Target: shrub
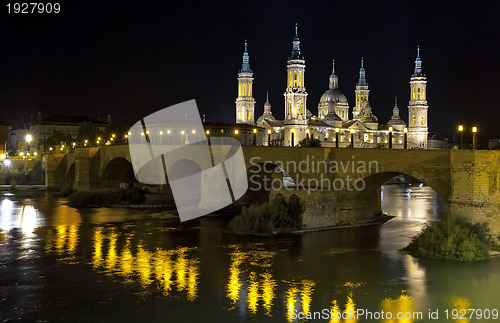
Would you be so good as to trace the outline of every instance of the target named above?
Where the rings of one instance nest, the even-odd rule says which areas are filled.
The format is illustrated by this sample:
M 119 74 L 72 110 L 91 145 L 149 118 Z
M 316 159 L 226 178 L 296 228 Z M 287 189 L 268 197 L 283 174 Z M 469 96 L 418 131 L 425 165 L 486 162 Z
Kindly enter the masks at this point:
M 121 199 L 121 194 L 120 190 L 110 189 L 101 189 L 103 190 L 83 191 L 77 191 L 68 196 L 68 205 L 75 207 L 95 207 L 108 206 L 119 203 Z
M 67 184 L 60 190 L 59 195 L 60 196 L 64 197 L 68 197 L 70 195 L 75 192 L 72 182 L 71 184 Z
M 281 232 L 287 232 L 300 229 L 302 224 L 302 219 L 301 215 L 302 211 L 300 205 L 288 205 L 282 202 L 273 201 L 275 202 L 267 202 L 260 205 L 252 205 L 242 208 L 242 213 L 231 220 L 228 227 L 234 232 L 241 233 L 260 234 L 269 235 L 276 231 Z
M 489 230 L 486 224 L 473 223 L 462 216 L 447 214 L 443 220 L 427 224 L 419 235 L 415 236 L 407 247 L 402 250 L 406 251 L 416 257 L 451 260 L 470 261 L 489 259 L 489 251 L 492 247 L 492 242 Z
M 12 191 L 16 191 L 16 189 L 17 183 L 15 179 L 12 179 L 10 183 L 10 185 L 9 190 Z

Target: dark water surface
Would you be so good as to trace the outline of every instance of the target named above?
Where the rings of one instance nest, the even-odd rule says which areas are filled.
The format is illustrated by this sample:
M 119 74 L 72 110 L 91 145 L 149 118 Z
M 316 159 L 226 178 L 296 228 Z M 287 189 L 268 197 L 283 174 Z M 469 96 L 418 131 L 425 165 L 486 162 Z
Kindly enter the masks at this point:
M 368 320 L 361 318 L 321 320 L 327 322 L 359 322 L 364 321 L 387 322 L 447 322 L 444 311 L 465 308 L 500 309 L 500 258 L 472 264 L 419 260 L 399 252 L 426 222 L 442 217 L 447 205 L 427 186 L 388 185 L 382 188 L 382 203 L 384 212 L 397 217 L 380 226 L 325 231 L 279 237 L 255 237 L 230 234 L 225 229 L 229 218 L 213 217 L 180 223 L 177 218 L 139 210 L 107 209 L 76 210 L 65 205 L 66 200 L 30 193 L 13 195 L 3 192 L 0 198 L 0 320 L 123 322 L 221 322 L 300 321 L 289 314 L 297 312 L 344 311 L 364 309 L 371 312 L 422 313 L 423 319 L 388 319 Z M 428 320 L 428 309 L 439 310 L 439 320 Z

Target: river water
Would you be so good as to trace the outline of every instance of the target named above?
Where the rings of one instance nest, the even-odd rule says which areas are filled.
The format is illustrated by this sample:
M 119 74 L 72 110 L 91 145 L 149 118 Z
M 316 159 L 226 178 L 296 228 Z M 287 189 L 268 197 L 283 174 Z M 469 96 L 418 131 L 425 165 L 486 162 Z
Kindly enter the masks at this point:
M 232 234 L 226 231 L 228 217 L 208 217 L 181 224 L 174 216 L 139 210 L 102 208 L 98 209 L 76 210 L 65 205 L 66 200 L 39 193 L 20 192 L 15 195 L 3 192 L 0 197 L 0 320 L 137 322 L 151 321 L 174 322 L 298 322 L 301 312 L 315 314 L 326 322 L 448 322 L 445 313 L 468 308 L 491 310 L 500 308 L 500 258 L 494 257 L 488 261 L 470 264 L 416 259 L 400 252 L 427 221 L 438 219 L 446 212 L 447 206 L 430 187 L 416 185 L 387 185 L 382 188 L 382 204 L 384 212 L 396 217 L 383 225 L 296 234 L 277 237 L 257 237 Z M 342 311 L 370 312 L 373 317 L 384 314 L 380 319 L 367 320 L 367 315 L 338 319 Z M 406 313 L 406 319 L 388 319 L 388 314 Z M 429 320 L 429 309 L 433 314 L 437 319 Z

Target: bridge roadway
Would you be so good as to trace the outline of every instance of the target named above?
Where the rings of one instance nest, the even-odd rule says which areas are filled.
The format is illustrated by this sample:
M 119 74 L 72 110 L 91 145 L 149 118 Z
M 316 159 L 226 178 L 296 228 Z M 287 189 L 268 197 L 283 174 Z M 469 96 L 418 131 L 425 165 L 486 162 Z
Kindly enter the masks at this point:
M 305 228 L 311 228 L 369 222 L 381 215 L 380 198 L 380 188 L 383 183 L 399 174 L 407 174 L 420 180 L 435 190 L 439 196 L 449 203 L 451 212 L 460 213 L 476 221 L 488 223 L 495 236 L 500 234 L 500 151 L 446 150 L 399 150 L 377 149 L 260 147 L 244 146 L 243 150 L 249 181 L 249 192 L 236 203 L 248 204 L 254 199 L 268 199 L 279 198 L 299 200 L 304 207 L 303 222 Z M 120 182 L 134 182 L 129 149 L 127 145 L 78 148 L 70 154 L 46 154 L 46 188 L 57 190 L 66 185 L 73 185 L 81 191 L 101 187 L 118 186 Z M 282 181 L 274 172 L 275 166 L 281 166 L 296 184 L 293 189 L 281 186 Z M 180 163 L 185 159 L 179 154 L 177 158 Z M 229 153 L 229 147 L 222 154 Z

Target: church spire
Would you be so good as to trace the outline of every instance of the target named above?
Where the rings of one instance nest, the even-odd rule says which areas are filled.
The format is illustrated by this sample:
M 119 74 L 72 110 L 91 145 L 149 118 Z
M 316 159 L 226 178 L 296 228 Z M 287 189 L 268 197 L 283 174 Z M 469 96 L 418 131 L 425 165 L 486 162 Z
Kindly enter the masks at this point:
M 335 61 L 333 58 L 332 67 L 332 73 L 329 78 L 329 88 L 332 89 L 337 89 L 338 87 L 338 78 L 335 74 Z
M 240 71 L 242 73 L 250 73 L 252 72 L 250 68 L 249 60 L 249 56 L 247 50 L 247 41 L 245 38 L 244 51 L 243 58 L 242 67 Z
M 418 46 L 417 49 L 417 56 L 415 61 L 415 65 L 414 74 L 413 73 L 412 77 L 420 77 L 424 76 L 422 68 L 422 61 L 420 57 L 420 46 Z
M 369 85 L 366 83 L 366 73 L 364 67 L 364 60 L 362 56 L 361 61 L 361 65 L 360 69 L 359 74 L 358 86 L 365 86 Z
M 400 113 L 399 113 L 400 111 L 397 104 L 397 97 L 395 97 L 395 105 L 393 109 L 393 114 L 392 119 L 400 119 Z
M 267 92 L 266 95 L 266 101 L 264 105 L 264 115 L 269 115 L 273 114 L 271 112 L 271 105 L 269 101 L 269 95 L 268 97 L 269 92 Z
M 298 35 L 298 25 L 296 22 L 295 27 L 295 36 L 292 43 L 293 44 L 292 53 L 290 59 L 303 59 L 303 57 L 301 57 L 300 46 L 300 41 Z

